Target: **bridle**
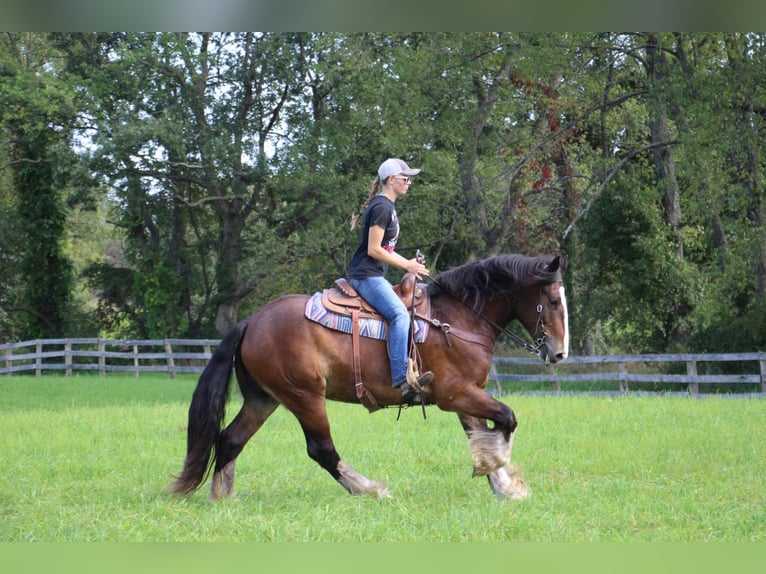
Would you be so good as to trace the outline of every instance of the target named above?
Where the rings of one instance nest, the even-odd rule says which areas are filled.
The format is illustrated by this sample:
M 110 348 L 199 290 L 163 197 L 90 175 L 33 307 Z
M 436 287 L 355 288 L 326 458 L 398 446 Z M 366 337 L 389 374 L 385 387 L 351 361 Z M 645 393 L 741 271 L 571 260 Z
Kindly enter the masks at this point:
M 541 302 L 539 302 L 536 308 L 538 315 L 537 323 L 534 335 L 534 344 L 530 344 L 522 338 L 511 331 L 506 327 L 500 325 L 480 312 L 476 311 L 461 299 L 459 299 L 462 304 L 473 311 L 477 316 L 499 331 L 505 334 L 515 343 L 525 350 L 533 354 L 539 354 L 540 350 L 546 343 L 548 336 L 542 316 L 543 306 Z M 433 277 L 429 279 L 440 288 L 444 293 L 449 294 L 449 291 Z M 542 288 L 540 288 L 539 295 L 540 301 L 542 300 Z
M 542 316 L 543 305 L 539 302 L 536 308 L 538 314 L 537 324 L 534 335 L 537 337 L 534 340 L 534 345 L 530 344 L 522 338 L 511 331 L 506 327 L 501 326 L 481 313 L 477 313 L 478 317 L 486 322 L 506 335 L 515 343 L 525 350 L 533 354 L 539 354 L 540 349 L 545 345 L 548 336 Z

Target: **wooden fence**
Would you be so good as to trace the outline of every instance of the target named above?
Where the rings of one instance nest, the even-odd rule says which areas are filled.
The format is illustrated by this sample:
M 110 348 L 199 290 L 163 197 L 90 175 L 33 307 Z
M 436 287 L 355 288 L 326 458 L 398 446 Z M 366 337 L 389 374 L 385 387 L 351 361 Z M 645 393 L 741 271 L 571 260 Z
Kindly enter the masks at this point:
M 711 384 L 723 385 L 746 384 L 757 387 L 760 393 L 766 393 L 766 352 L 729 354 L 655 354 L 592 356 L 574 356 L 555 366 L 543 364 L 539 359 L 530 357 L 494 357 L 490 381 L 496 391 L 502 392 L 504 383 L 543 383 L 560 392 L 562 383 L 579 383 L 601 381 L 614 384 L 616 390 L 627 392 L 633 383 L 655 383 L 678 385 L 694 394 L 699 393 L 700 385 Z M 97 371 L 102 377 L 108 372 L 133 372 L 137 377 L 143 372 L 167 372 L 172 378 L 178 373 L 200 373 L 220 339 L 112 340 L 82 338 L 78 339 L 49 339 L 0 344 L 0 357 L 4 358 L 0 371 L 0 375 L 34 371 L 38 377 L 45 371 L 64 371 L 68 377 L 75 371 Z M 719 373 L 710 366 L 734 362 L 740 363 L 738 374 Z
M 499 391 L 502 382 L 549 382 L 552 391 L 561 391 L 561 383 L 577 383 L 601 381 L 614 382 L 619 391 L 626 392 L 630 389 L 631 383 L 676 385 L 681 386 L 693 394 L 699 393 L 701 384 L 728 385 L 744 384 L 756 386 L 760 393 L 766 393 L 766 352 L 703 354 L 649 354 L 593 356 L 573 356 L 555 366 L 542 364 L 537 358 L 494 358 L 490 379 Z M 713 368 L 717 363 L 741 363 L 737 370 L 745 371 L 733 374 L 716 372 L 723 369 Z M 544 371 L 541 373 L 499 373 L 500 368 L 509 366 L 521 369 Z M 680 373 L 667 372 L 675 370 L 685 371 Z M 658 368 L 659 364 L 664 364 L 664 369 Z
M 68 377 L 75 371 L 97 371 L 102 377 L 108 372 L 133 372 L 137 377 L 142 372 L 168 372 L 172 378 L 178 373 L 201 372 L 212 353 L 212 349 L 219 343 L 220 339 L 194 339 L 132 340 L 122 341 L 91 338 L 74 339 L 47 339 L 5 344 L 0 345 L 0 356 L 4 355 L 4 367 L 0 367 L 0 374 L 10 375 L 17 372 L 32 371 L 39 377 L 43 371 L 65 371 Z

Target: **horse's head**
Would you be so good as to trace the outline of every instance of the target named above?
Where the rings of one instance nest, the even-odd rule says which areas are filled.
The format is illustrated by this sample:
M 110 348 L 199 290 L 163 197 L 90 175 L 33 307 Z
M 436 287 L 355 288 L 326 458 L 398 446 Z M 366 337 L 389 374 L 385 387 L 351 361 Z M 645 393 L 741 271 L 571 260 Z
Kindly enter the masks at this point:
M 535 345 L 539 345 L 538 354 L 542 360 L 555 363 L 567 358 L 569 349 L 568 312 L 564 286 L 561 274 L 564 266 L 563 261 L 558 255 L 546 266 L 543 276 L 536 278 L 525 303 L 517 308 L 518 317 L 535 341 Z
M 505 254 L 471 262 L 438 275 L 429 285 L 429 293 L 434 297 L 444 293 L 471 309 L 479 317 L 495 327 L 498 334 L 505 332 L 526 349 L 536 351 L 543 360 L 554 363 L 565 359 L 568 354 L 569 341 L 567 307 L 563 284 L 562 273 L 566 265 L 565 260 L 559 256 L 533 257 L 516 254 Z M 535 340 L 534 345 L 530 345 L 503 326 L 513 320 L 518 320 Z

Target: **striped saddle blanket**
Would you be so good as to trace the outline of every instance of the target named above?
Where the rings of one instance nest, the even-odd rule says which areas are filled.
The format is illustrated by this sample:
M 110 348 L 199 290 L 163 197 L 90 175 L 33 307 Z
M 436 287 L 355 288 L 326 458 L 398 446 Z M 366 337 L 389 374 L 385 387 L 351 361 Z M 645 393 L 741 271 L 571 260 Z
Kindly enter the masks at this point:
M 337 281 L 338 287 L 317 292 L 309 298 L 305 308 L 305 317 L 328 328 L 345 333 L 352 334 L 353 324 L 352 312 L 355 310 L 358 317 L 358 332 L 360 336 L 381 340 L 387 340 L 387 321 L 354 291 L 346 281 L 341 279 Z M 396 286 L 395 289 L 411 312 L 414 299 L 416 316 L 414 323 L 414 341 L 421 344 L 427 338 L 430 325 L 430 305 L 425 286 L 414 282 L 414 276 L 410 280 L 406 275 L 401 284 Z

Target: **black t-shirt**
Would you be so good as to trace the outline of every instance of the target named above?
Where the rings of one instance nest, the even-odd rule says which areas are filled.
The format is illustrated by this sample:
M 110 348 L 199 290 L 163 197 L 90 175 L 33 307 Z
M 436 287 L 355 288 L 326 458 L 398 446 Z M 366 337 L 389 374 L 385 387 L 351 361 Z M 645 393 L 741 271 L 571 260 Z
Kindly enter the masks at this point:
M 375 225 L 384 228 L 382 247 L 388 251 L 393 252 L 399 237 L 399 223 L 394 204 L 391 200 L 383 195 L 377 195 L 371 201 L 364 213 L 360 245 L 352 257 L 349 267 L 349 278 L 356 279 L 362 279 L 374 276 L 384 276 L 389 265 L 373 258 L 368 255 L 368 244 L 370 227 Z

